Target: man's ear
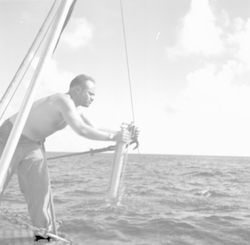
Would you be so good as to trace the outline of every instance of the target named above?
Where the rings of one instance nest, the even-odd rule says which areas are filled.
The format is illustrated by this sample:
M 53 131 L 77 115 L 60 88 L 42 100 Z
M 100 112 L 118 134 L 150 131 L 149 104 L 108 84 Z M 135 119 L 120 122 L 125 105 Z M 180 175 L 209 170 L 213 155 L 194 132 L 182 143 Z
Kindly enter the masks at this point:
M 76 92 L 79 94 L 81 91 L 81 87 L 80 86 L 76 86 Z

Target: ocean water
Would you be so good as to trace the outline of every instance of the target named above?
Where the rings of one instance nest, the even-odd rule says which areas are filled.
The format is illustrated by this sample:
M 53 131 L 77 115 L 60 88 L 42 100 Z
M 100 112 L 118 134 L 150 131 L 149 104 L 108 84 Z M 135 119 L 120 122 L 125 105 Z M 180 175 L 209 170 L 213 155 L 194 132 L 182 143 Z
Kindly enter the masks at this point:
M 59 231 L 66 233 L 74 240 L 74 244 L 79 245 L 87 244 L 96 245 L 125 245 L 129 244 L 146 245 L 238 245 L 250 245 L 250 158 L 230 157 L 159 155 L 132 154 L 128 156 L 118 200 L 107 200 L 107 193 L 113 156 L 112 154 L 97 154 L 93 156 L 86 155 L 54 160 L 49 161 L 55 207 L 58 220 L 64 221 Z M 19 191 L 15 175 L 6 192 L 2 205 L 12 211 L 17 211 L 21 213 L 27 213 L 25 203 Z M 5 222 L 0 223 L 0 228 L 8 226 L 14 228 L 14 226 Z M 55 156 L 60 153 L 48 153 L 49 156 Z

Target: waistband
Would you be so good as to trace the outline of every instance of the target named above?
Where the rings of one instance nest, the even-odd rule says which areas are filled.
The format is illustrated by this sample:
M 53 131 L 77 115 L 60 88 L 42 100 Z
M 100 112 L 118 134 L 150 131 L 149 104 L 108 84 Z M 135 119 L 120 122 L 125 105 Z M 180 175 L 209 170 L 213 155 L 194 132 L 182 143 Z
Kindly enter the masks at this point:
M 0 127 L 0 142 L 7 142 L 8 138 L 13 127 L 13 125 L 9 118 L 3 122 L 3 123 Z M 22 134 L 21 133 L 18 144 L 36 144 L 43 145 L 45 141 L 45 139 L 43 139 L 39 141 L 35 141 L 30 139 L 26 136 Z

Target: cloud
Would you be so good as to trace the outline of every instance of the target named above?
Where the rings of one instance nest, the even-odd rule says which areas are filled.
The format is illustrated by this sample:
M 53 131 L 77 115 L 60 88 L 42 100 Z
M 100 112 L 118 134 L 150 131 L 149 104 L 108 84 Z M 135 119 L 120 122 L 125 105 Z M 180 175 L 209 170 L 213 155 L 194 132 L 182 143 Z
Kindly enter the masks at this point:
M 218 73 L 216 71 L 215 65 L 209 65 L 203 69 L 197 70 L 187 75 L 188 87 L 180 93 L 179 102 L 177 105 L 185 105 L 185 111 L 191 114 L 202 115 L 208 116 L 209 114 L 221 118 L 224 116 L 228 117 L 243 116 L 247 115 L 245 110 L 241 110 L 250 104 L 250 87 L 244 84 L 236 84 L 233 82 L 235 77 L 234 71 L 238 69 L 239 62 L 233 61 L 228 61 Z M 183 110 L 183 106 L 180 106 L 175 109 Z
M 247 69 L 248 68 L 249 70 L 250 66 L 250 45 L 249 47 L 250 39 L 250 17 L 246 23 L 244 23 L 241 19 L 237 19 L 234 21 L 234 25 L 236 30 L 233 34 L 230 35 L 229 39 L 229 43 L 232 45 L 236 45 L 236 49 L 238 49 L 235 53 L 237 58 L 243 62 Z
M 37 98 L 39 98 L 47 96 L 53 93 L 66 92 L 67 92 L 69 87 L 70 81 L 74 78 L 74 74 L 70 72 L 63 70 L 59 67 L 58 63 L 55 59 L 51 58 L 46 65 L 45 71 L 43 75 L 42 81 L 38 91 Z M 27 90 L 40 58 L 40 57 L 36 56 L 33 61 L 27 74 L 23 82 L 23 90 Z
M 193 0 L 190 12 L 186 15 L 181 33 L 184 33 L 179 41 L 177 46 L 170 53 L 176 58 L 180 53 L 180 49 L 185 50 L 185 54 L 202 52 L 205 63 L 204 67 L 195 70 L 186 75 L 186 80 L 187 84 L 186 89 L 181 91 L 176 98 L 166 105 L 167 111 L 173 113 L 185 113 L 189 115 L 203 116 L 208 117 L 208 114 L 220 117 L 233 117 L 236 115 L 240 117 L 247 117 L 250 103 L 250 85 L 249 87 L 250 78 L 246 76 L 250 74 L 250 17 L 247 22 L 239 18 L 231 20 L 225 11 L 223 11 L 224 20 L 224 28 L 218 29 L 215 25 L 216 20 L 211 11 L 208 0 Z M 195 32 L 191 36 L 192 30 L 193 25 L 195 30 L 200 29 L 200 33 L 203 32 L 202 27 L 210 32 L 211 40 L 212 47 L 218 47 L 212 51 L 209 43 L 204 40 L 204 44 L 199 45 L 199 41 L 195 46 L 191 41 L 193 36 L 195 36 Z M 211 60 L 205 58 L 210 54 L 216 54 L 217 60 Z M 222 31 L 224 34 L 224 42 L 219 38 Z M 187 37 L 189 32 L 191 37 Z M 225 52 L 221 53 L 224 48 Z M 230 31 L 228 28 L 230 25 Z
M 218 54 L 223 51 L 223 42 L 221 38 L 222 31 L 220 27 L 216 26 L 216 19 L 213 13 L 210 5 L 208 0 L 192 0 L 191 5 L 191 9 L 183 19 L 181 27 L 178 37 L 179 37 L 176 47 L 166 48 L 166 50 L 170 58 L 185 54 L 201 54 L 207 56 Z
M 165 128 L 171 128 L 168 133 L 167 137 L 172 140 L 169 146 L 169 151 L 176 149 L 180 152 L 174 152 L 172 153 L 193 154 L 200 153 L 198 154 L 226 155 L 234 155 L 249 156 L 249 150 L 245 145 L 249 145 L 248 140 L 250 136 L 250 132 L 249 128 L 250 122 L 250 85 L 241 83 L 236 72 L 241 64 L 241 62 L 236 60 L 229 60 L 223 65 L 221 69 L 216 68 L 216 64 L 209 64 L 205 67 L 189 73 L 186 78 L 187 82 L 187 87 L 178 94 L 175 98 L 165 105 L 167 118 L 165 121 Z
M 64 93 L 68 91 L 70 82 L 75 76 L 76 75 L 68 71 L 60 69 L 60 68 L 56 60 L 52 59 L 51 59 L 47 67 L 43 80 L 43 82 L 40 88 L 38 95 L 38 97 L 48 96 L 49 94 L 61 92 Z
M 194 53 L 201 53 L 205 55 L 210 55 L 217 54 L 221 52 L 223 48 L 222 42 L 220 38 L 221 31 L 220 28 L 215 25 L 215 18 L 213 14 L 210 6 L 208 0 L 193 0 L 191 4 L 191 9 L 189 13 L 185 16 L 184 20 L 183 29 L 181 34 L 181 38 L 182 44 L 184 48 L 187 52 Z
M 220 29 L 212 25 L 210 30 L 214 35 L 213 43 L 218 45 L 217 51 L 213 53 L 205 41 L 204 46 L 196 44 L 197 48 L 188 40 L 187 33 L 191 34 L 189 27 L 194 19 L 195 15 L 191 19 L 191 15 L 195 13 L 193 6 L 185 19 L 178 44 L 172 49 L 168 49 L 170 55 L 176 59 L 192 53 L 195 54 L 201 53 L 204 60 L 204 66 L 189 72 L 186 76 L 186 88 L 179 92 L 174 99 L 168 101 L 163 108 L 167 117 L 165 124 L 172 130 L 167 132 L 171 142 L 168 147 L 169 151 L 176 154 L 180 152 L 183 154 L 200 154 L 249 156 L 248 141 L 250 137 L 250 132 L 249 128 L 250 122 L 250 49 L 249 45 L 250 41 L 250 18 L 246 21 L 240 18 L 230 19 L 224 10 L 224 18 L 226 20 Z M 215 21 L 210 15 L 210 20 L 206 23 L 215 23 Z M 216 55 L 216 59 L 208 59 L 211 54 Z M 215 37 L 221 38 L 220 33 L 223 33 L 223 41 Z M 193 1 L 193 3 L 198 5 L 197 1 Z M 177 153 L 175 149 L 179 149 Z
M 91 39 L 92 41 L 94 30 L 95 30 L 94 26 L 90 23 L 84 18 L 77 18 L 79 19 L 73 18 L 72 17 L 66 28 L 62 36 L 61 41 L 66 44 L 70 46 L 71 48 L 76 49 L 90 44 Z

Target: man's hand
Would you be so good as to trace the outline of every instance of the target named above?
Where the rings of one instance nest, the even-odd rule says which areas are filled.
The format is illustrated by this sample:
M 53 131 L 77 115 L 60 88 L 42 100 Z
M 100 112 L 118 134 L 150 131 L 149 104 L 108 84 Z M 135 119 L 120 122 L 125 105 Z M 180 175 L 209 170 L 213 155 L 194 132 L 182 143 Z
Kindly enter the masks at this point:
M 129 142 L 131 139 L 131 134 L 128 130 L 124 129 L 120 130 L 122 131 L 117 131 L 116 134 L 115 132 L 112 140 L 117 142 L 120 143 L 129 143 Z
M 122 130 L 116 132 L 109 135 L 109 140 L 118 142 L 119 143 L 128 143 L 132 144 L 135 143 L 137 144 L 136 147 L 138 147 L 138 142 L 138 138 L 140 131 L 138 127 L 135 127 L 131 129 L 122 128 Z
M 134 127 L 134 131 L 132 137 L 132 139 L 133 141 L 138 139 L 140 131 L 138 127 Z

